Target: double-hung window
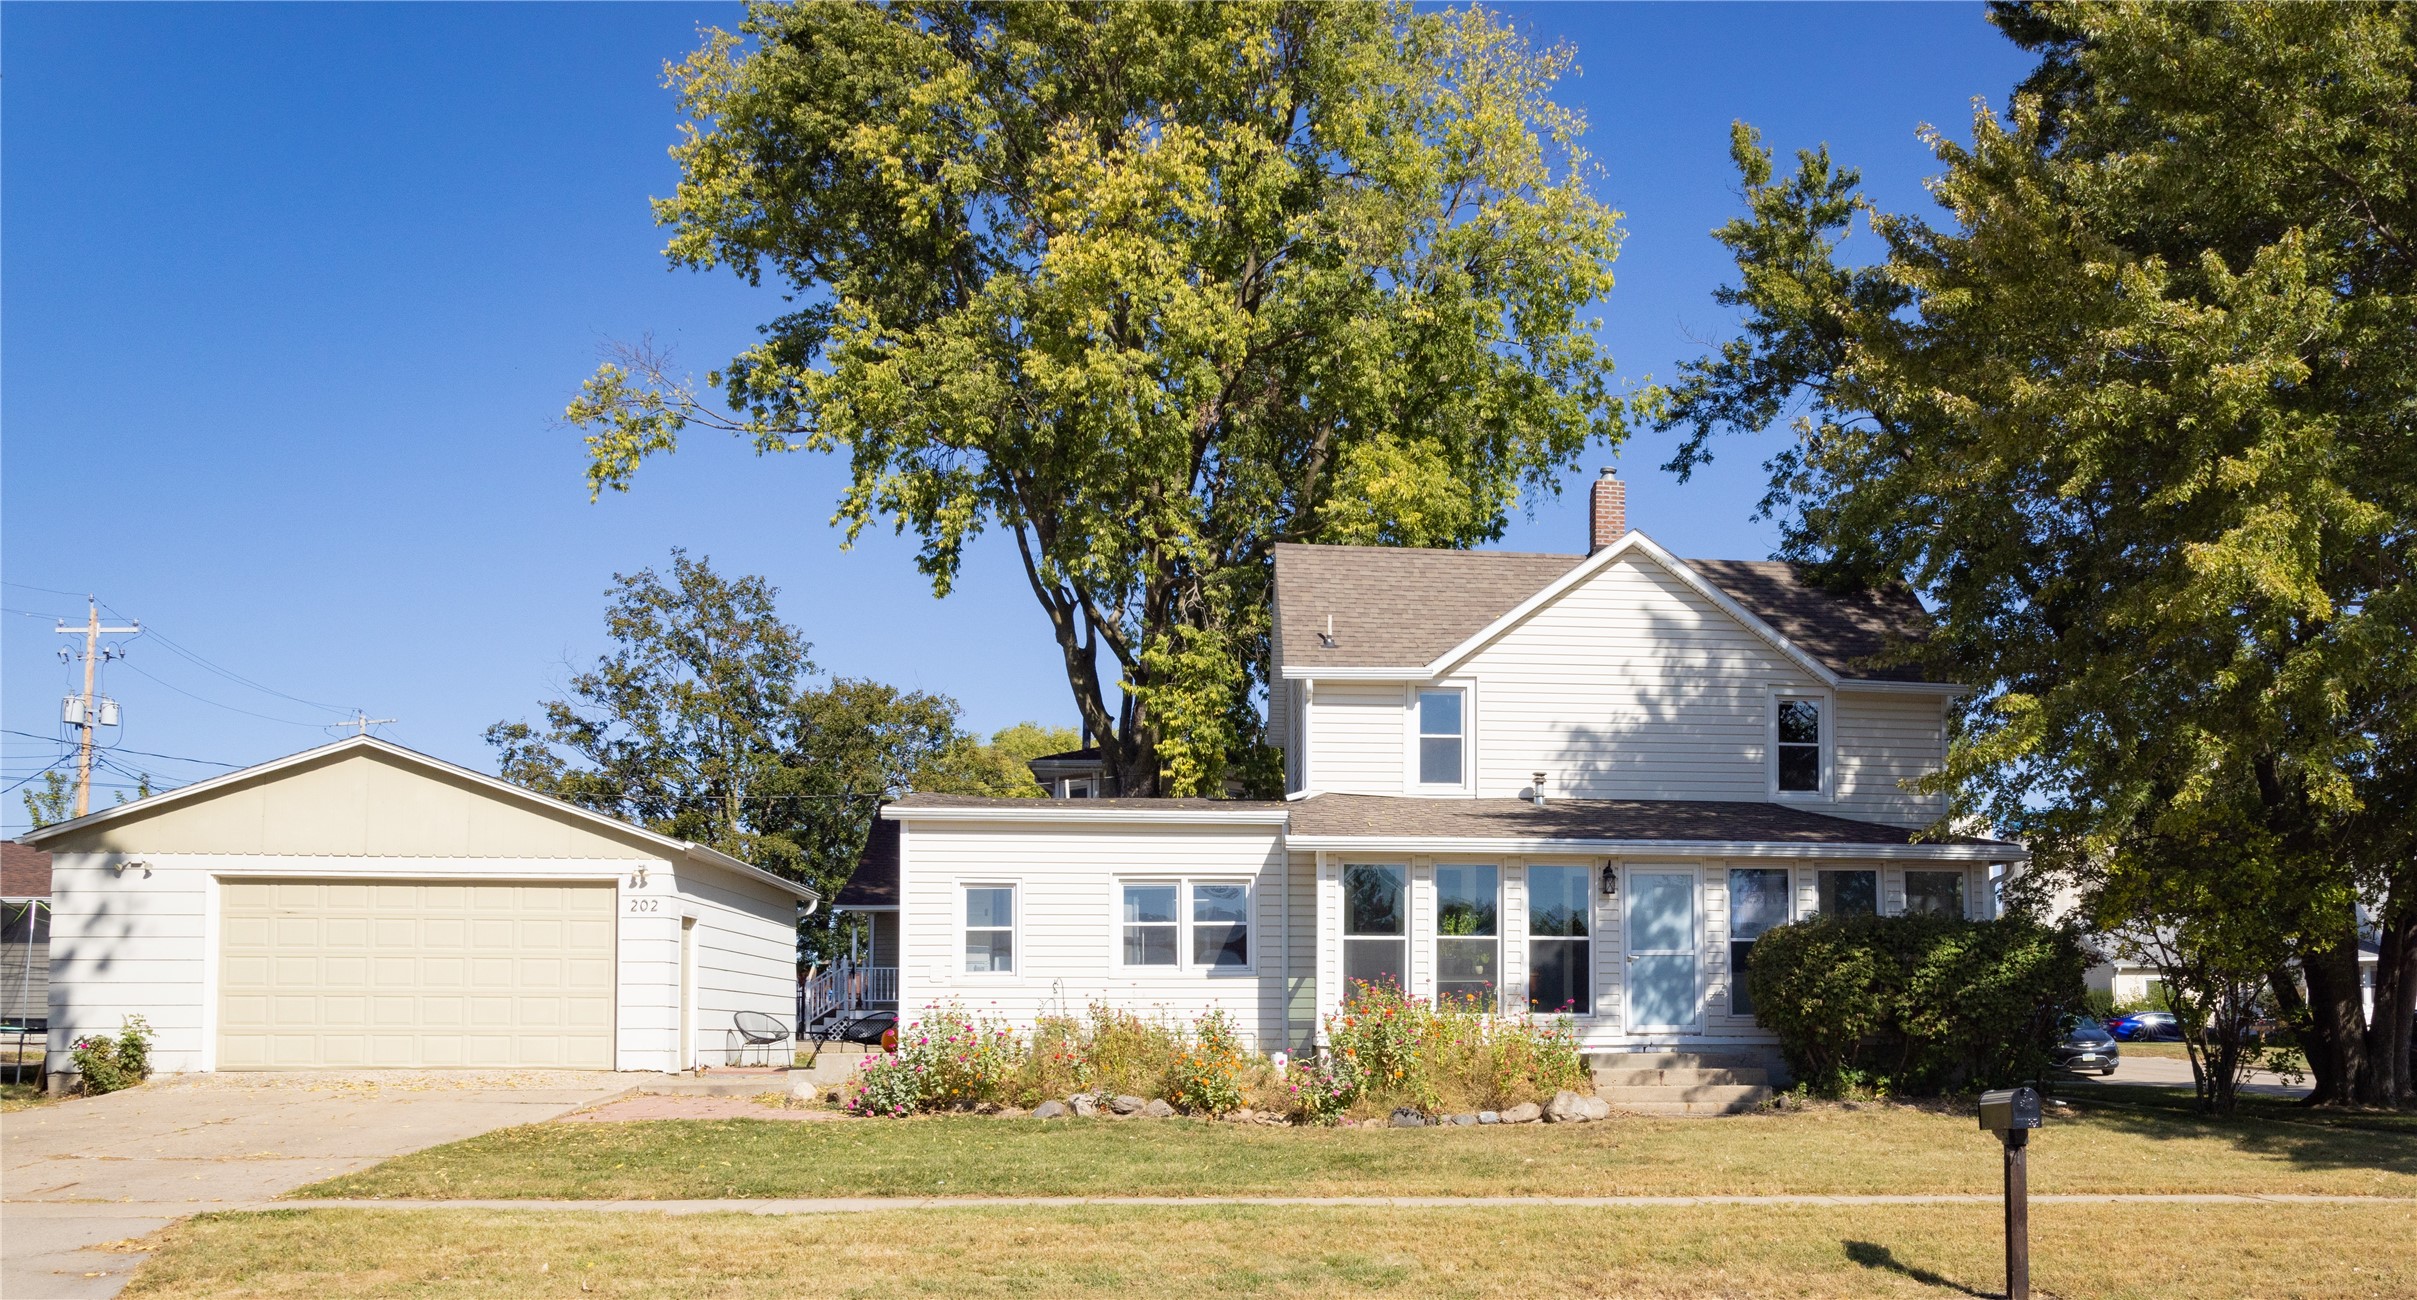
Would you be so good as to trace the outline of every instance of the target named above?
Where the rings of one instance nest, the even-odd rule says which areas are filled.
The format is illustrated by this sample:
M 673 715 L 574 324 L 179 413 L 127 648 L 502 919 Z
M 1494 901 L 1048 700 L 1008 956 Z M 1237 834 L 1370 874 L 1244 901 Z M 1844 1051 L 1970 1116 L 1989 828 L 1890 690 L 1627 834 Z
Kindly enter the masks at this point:
M 1417 696 L 1417 749 L 1418 781 L 1421 786 L 1460 786 L 1464 783 L 1466 726 L 1465 693 L 1460 689 L 1420 690 Z
M 1753 1009 L 1748 979 L 1750 953 L 1756 939 L 1772 928 L 1785 923 L 1789 917 L 1790 871 L 1783 869 L 1756 869 L 1733 869 L 1729 872 L 1730 928 L 1730 1011 L 1736 1015 L 1752 1015 Z
M 1817 697 L 1781 696 L 1775 701 L 1774 740 L 1776 789 L 1783 794 L 1819 794 L 1825 792 L 1823 752 L 1823 701 Z
M 1120 886 L 1120 960 L 1123 967 L 1179 969 L 1185 966 L 1188 934 L 1188 966 L 1202 971 L 1246 971 L 1250 965 L 1250 884 L 1245 881 L 1176 881 L 1126 882 Z
M 1590 917 L 1593 871 L 1585 866 L 1538 866 L 1528 868 L 1527 887 L 1529 914 L 1529 1009 L 1534 1012 L 1586 1015 L 1591 1013 L 1591 964 Z
M 1010 974 L 1014 972 L 1014 936 L 1015 890 L 1010 886 L 966 886 L 963 891 L 965 923 L 964 935 L 965 969 L 967 973 Z
M 1499 868 L 1489 865 L 1438 865 L 1435 869 L 1437 900 L 1437 1003 L 1490 1012 L 1497 1008 L 1500 971 L 1499 908 Z
M 1824 915 L 1833 917 L 1878 915 L 1878 903 L 1877 872 L 1869 870 L 1825 869 L 1817 872 L 1817 910 Z
M 1175 967 L 1179 957 L 1179 883 L 1128 883 L 1122 886 L 1122 964 L 1141 967 Z
M 1407 920 L 1406 869 L 1399 865 L 1354 864 L 1343 867 L 1344 999 L 1348 1001 L 1358 985 L 1390 985 L 1399 989 L 1407 986 Z
M 1964 888 L 1966 874 L 1961 871 L 1907 871 L 1906 876 L 1905 913 L 1912 915 L 1928 914 L 1962 918 L 1965 914 Z
M 1192 962 L 1203 970 L 1240 970 L 1250 966 L 1249 929 L 1249 886 L 1238 882 L 1192 882 L 1191 889 Z

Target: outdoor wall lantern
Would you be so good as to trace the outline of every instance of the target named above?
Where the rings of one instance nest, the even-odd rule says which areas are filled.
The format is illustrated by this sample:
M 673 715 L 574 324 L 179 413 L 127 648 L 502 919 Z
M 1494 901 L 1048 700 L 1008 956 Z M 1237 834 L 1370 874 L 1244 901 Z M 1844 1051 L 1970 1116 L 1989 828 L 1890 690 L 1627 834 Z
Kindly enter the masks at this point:
M 1601 893 L 1606 898 L 1615 898 L 1618 892 L 1618 869 L 1616 863 L 1607 862 L 1601 870 Z
M 2030 1132 L 2042 1125 L 2041 1095 L 2031 1087 L 1983 1092 L 1979 1106 L 1980 1129 L 1997 1134 L 2004 1147 L 2004 1206 L 2007 1295 L 2010 1300 L 2029 1300 L 2027 1221 L 2027 1148 Z

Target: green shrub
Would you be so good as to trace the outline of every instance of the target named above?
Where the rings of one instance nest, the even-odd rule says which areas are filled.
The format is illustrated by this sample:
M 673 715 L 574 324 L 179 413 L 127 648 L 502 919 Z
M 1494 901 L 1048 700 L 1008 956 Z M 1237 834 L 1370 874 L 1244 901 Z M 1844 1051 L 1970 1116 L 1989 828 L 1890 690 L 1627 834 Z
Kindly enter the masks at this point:
M 1567 1016 L 1543 1021 L 1490 1014 L 1469 1004 L 1440 1004 L 1407 995 L 1392 984 L 1356 982 L 1341 1013 L 1327 1018 L 1328 1059 L 1286 1087 L 1296 1115 L 1312 1122 L 1327 1122 L 1353 1109 L 1379 1111 L 1407 1105 L 1429 1113 L 1503 1108 L 1524 1101 L 1543 1101 L 1560 1089 L 1582 1087 L 1585 1075 L 1574 1032 Z
M 94 1036 L 75 1040 L 70 1053 L 81 1076 L 83 1092 L 90 1095 L 109 1093 L 144 1082 L 152 1073 L 148 1055 L 152 1034 L 143 1015 L 125 1017 L 120 1034 L 116 1037 Z
M 1757 1021 L 1777 1034 L 1798 1083 L 1817 1092 L 1927 1095 L 2032 1081 L 2047 1074 L 2059 1017 L 2084 1005 L 2083 975 L 2091 961 L 2073 932 L 2013 918 L 1982 922 L 1940 916 L 1832 917 L 1818 915 L 1765 933 L 1754 947 L 1748 979 Z
M 1171 1071 L 1167 1095 L 1172 1104 L 1189 1112 L 1221 1116 L 1242 1107 L 1249 1068 L 1238 1032 L 1231 1018 L 1221 1009 L 1213 1011 L 1196 1025 L 1189 1044 L 1179 1053 Z

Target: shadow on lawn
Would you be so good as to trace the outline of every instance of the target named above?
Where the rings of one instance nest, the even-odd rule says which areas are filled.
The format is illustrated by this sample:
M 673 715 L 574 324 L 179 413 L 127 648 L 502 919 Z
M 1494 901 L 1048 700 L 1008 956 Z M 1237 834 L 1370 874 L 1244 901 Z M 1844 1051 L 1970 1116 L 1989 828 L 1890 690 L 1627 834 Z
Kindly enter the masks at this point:
M 2375 1169 L 2417 1178 L 2417 1117 L 2386 1113 L 2340 1112 L 2304 1109 L 2289 1103 L 2243 1098 L 2238 1113 L 2223 1119 L 2198 1114 L 2187 1089 L 2167 1090 L 2131 1086 L 2121 1098 L 2108 1091 L 2064 1091 L 2060 1094 L 2091 1127 L 2153 1140 L 2214 1139 L 2225 1141 L 2241 1152 L 2272 1158 L 2310 1169 Z
M 1841 1242 L 1846 1257 L 1852 1262 L 1867 1269 L 1892 1272 L 1925 1286 L 1952 1290 L 1965 1295 L 1993 1300 L 2000 1293 L 1977 1290 L 1925 1269 L 1912 1266 L 1897 1259 L 1889 1247 L 1873 1242 L 1849 1240 Z

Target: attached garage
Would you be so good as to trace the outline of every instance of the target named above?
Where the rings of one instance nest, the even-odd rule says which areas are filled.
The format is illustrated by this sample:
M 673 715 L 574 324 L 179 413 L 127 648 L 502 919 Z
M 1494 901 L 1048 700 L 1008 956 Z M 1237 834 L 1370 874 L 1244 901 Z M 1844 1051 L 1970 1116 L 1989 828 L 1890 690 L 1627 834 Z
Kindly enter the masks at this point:
M 546 1068 L 672 1070 L 731 1058 L 737 1012 L 757 1011 L 787 1023 L 795 1006 L 795 929 L 814 892 L 712 850 L 599 816 L 375 739 L 358 737 L 29 835 L 54 854 L 51 1071 L 68 1069 L 67 1045 L 141 1014 L 156 1031 L 155 1059 L 167 1070 Z

